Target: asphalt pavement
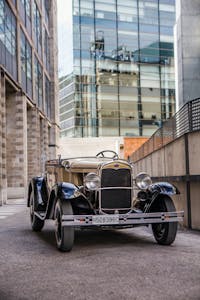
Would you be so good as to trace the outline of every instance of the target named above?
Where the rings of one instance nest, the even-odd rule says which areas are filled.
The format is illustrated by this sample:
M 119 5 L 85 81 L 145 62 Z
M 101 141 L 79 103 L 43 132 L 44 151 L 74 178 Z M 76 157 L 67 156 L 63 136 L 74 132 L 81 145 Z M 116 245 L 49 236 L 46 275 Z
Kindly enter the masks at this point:
M 28 209 L 22 203 L 14 204 L 16 209 L 11 209 L 12 213 L 8 213 L 5 218 L 0 218 L 0 300 L 51 300 L 55 299 L 64 300 L 163 300 L 200 300 L 200 232 L 180 230 L 173 245 L 169 246 L 161 246 L 156 243 L 149 228 L 143 227 L 125 230 L 97 231 L 76 231 L 75 245 L 70 253 L 61 253 L 56 248 L 54 233 L 54 221 L 48 221 L 41 233 L 31 232 Z M 0 215 L 3 216 L 2 209 L 6 211 L 5 207 L 0 207 Z

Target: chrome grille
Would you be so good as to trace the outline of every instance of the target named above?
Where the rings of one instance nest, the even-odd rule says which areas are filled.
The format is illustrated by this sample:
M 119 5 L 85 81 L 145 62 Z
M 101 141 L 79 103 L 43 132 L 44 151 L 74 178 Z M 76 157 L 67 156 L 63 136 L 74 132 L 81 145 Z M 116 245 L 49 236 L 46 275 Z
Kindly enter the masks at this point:
M 109 168 L 107 168 L 102 170 L 101 179 L 101 195 L 100 199 L 101 209 L 106 212 L 111 212 L 111 213 L 118 209 L 119 213 L 123 213 L 126 211 L 130 210 L 131 206 L 132 191 L 131 187 L 132 187 L 131 173 L 130 169 L 123 168 L 117 169 Z

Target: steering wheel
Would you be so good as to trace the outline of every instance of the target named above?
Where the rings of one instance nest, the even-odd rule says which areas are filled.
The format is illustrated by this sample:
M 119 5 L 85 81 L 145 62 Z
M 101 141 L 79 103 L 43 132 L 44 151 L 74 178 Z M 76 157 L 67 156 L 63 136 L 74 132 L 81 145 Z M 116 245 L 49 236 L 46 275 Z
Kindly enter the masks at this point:
M 97 157 L 104 158 L 105 157 L 115 159 L 119 159 L 119 158 L 118 154 L 114 151 L 110 150 L 105 150 L 100 152 L 95 156 Z M 105 156 L 105 153 L 110 153 L 113 155 L 111 157 L 107 156 Z

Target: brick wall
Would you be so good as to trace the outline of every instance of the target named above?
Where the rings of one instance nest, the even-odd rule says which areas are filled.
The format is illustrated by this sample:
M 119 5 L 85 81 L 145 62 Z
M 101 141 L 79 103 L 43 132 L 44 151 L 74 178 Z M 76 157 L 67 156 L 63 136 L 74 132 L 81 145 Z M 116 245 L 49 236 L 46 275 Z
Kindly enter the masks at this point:
M 34 107 L 28 107 L 27 112 L 27 146 L 28 166 L 28 180 L 35 176 L 40 175 L 40 129 L 39 118 L 39 114 L 36 108 Z
M 20 187 L 20 188 L 24 187 L 27 181 L 27 172 L 26 143 L 27 145 L 26 136 L 27 127 L 26 116 L 26 104 L 25 97 L 22 96 L 21 93 L 11 93 L 8 95 L 6 95 L 6 152 L 7 168 L 6 166 L 7 172 L 7 184 L 9 188 L 16 187 Z
M 50 123 L 48 119 L 32 104 L 30 102 L 25 95 L 10 85 L 5 79 L 4 74 L 2 74 L 0 78 L 0 205 L 6 203 L 7 198 L 22 197 L 26 195 L 27 187 L 29 181 L 32 177 L 41 175 L 44 171 L 44 165 L 46 160 L 56 157 L 58 130 L 57 126 Z
M 148 138 L 142 137 L 124 137 L 124 158 L 126 159 L 134 152 L 145 142 L 149 139 Z

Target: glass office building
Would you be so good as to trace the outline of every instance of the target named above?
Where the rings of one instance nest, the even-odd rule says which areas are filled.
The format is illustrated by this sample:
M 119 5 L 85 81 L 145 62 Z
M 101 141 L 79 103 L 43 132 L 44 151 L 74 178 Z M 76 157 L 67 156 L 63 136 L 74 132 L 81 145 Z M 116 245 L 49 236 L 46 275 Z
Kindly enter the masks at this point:
M 174 48 L 173 43 L 173 28 L 175 21 L 175 0 L 73 0 L 73 41 L 74 69 L 72 75 L 61 78 L 60 83 L 60 116 L 61 136 L 74 137 L 121 136 L 150 136 L 162 122 L 173 115 L 175 110 Z

